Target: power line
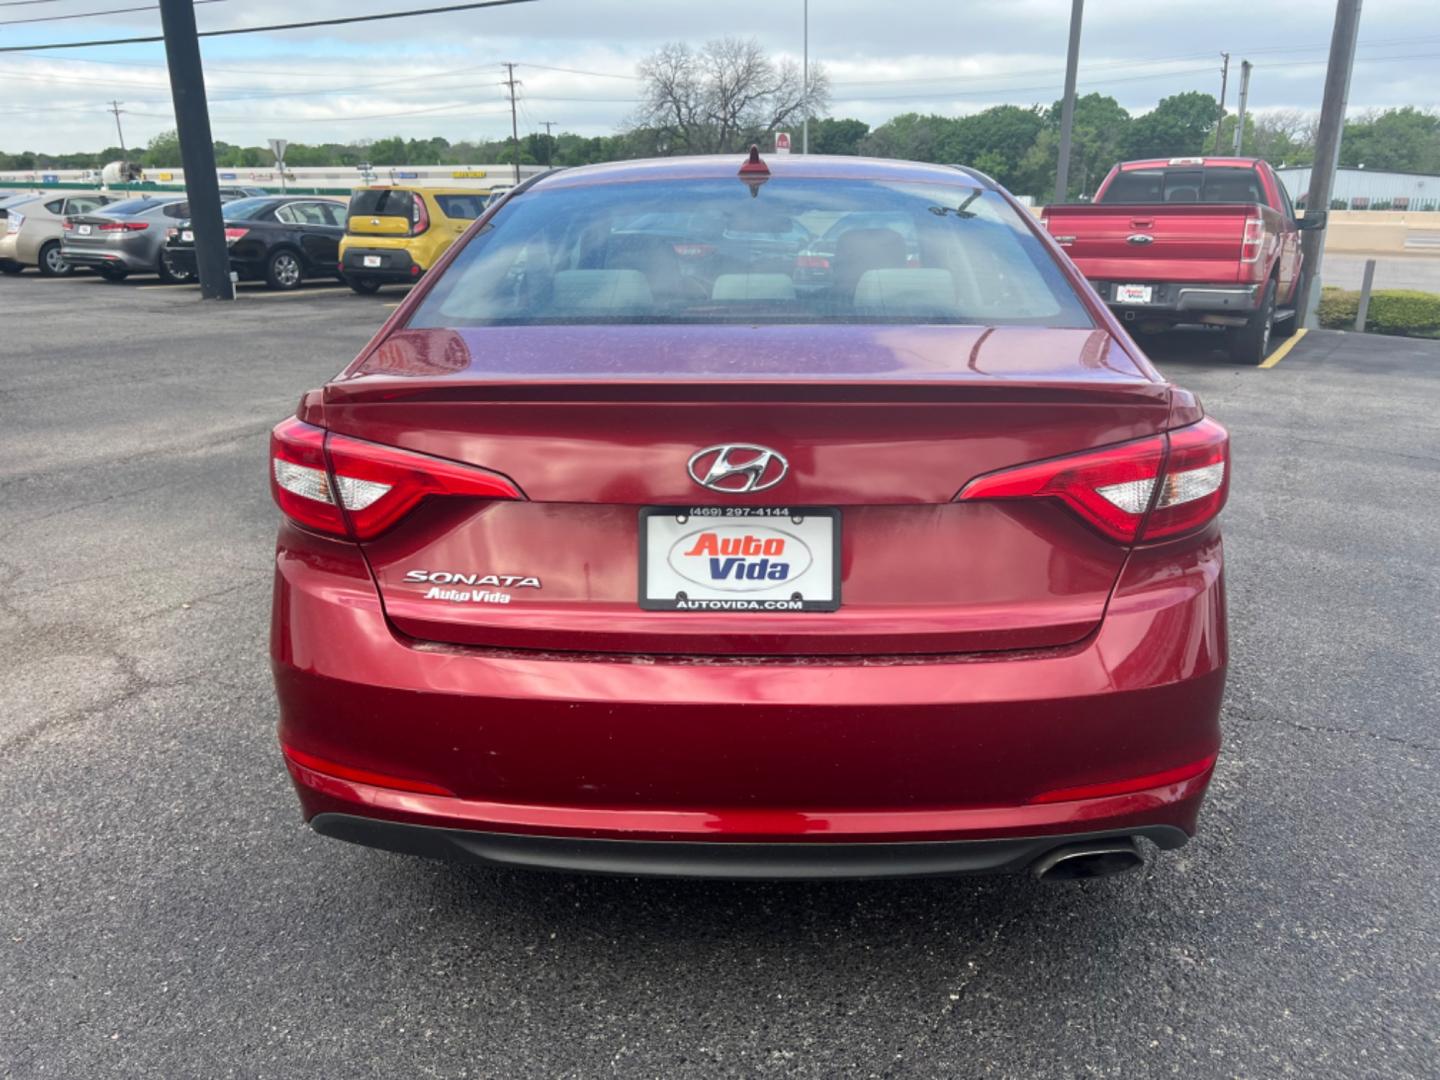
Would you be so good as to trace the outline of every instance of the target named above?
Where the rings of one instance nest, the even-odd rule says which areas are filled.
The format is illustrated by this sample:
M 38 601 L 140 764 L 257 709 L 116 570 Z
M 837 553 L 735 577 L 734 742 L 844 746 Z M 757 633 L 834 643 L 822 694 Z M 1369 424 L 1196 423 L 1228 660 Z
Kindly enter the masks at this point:
M 145 11 L 158 10 L 158 5 L 151 5 L 90 12 L 6 20 L 0 20 L 0 26 L 39 23 L 70 20 L 132 13 Z M 226 2 L 226 0 L 192 0 L 195 5 L 213 3 Z
M 535 0 L 480 0 L 475 2 L 397 12 L 381 13 L 367 15 L 199 32 L 196 37 L 217 37 L 361 23 L 505 6 L 533 2 Z M 0 47 L 0 53 L 29 52 L 46 50 L 162 42 L 164 35 L 72 42 L 47 43 L 36 45 Z

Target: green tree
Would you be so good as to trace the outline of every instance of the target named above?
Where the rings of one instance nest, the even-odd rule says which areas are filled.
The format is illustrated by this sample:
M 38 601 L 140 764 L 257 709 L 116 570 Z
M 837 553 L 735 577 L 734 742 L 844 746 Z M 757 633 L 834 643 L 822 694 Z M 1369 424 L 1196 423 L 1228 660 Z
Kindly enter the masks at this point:
M 181 150 L 177 132 L 173 129 L 158 134 L 149 140 L 146 148 L 139 156 L 140 163 L 146 168 L 173 168 L 181 166 Z
M 1440 112 L 1407 107 L 1369 113 L 1345 124 L 1339 163 L 1344 166 L 1409 172 L 1440 173 Z
M 824 118 L 810 121 L 809 146 L 812 153 L 822 154 L 859 155 L 862 141 L 870 131 L 869 124 L 853 119 Z
M 1128 126 L 1123 153 L 1127 159 L 1160 158 L 1203 155 L 1211 148 L 1219 114 L 1218 102 L 1212 95 L 1197 90 L 1165 97 L 1151 111 L 1133 119 Z M 1224 143 L 1222 130 L 1221 153 L 1227 152 L 1230 146 Z M 1233 144 L 1233 121 L 1230 129 Z
M 1077 97 L 1074 113 L 1067 199 L 1074 199 L 1092 193 L 1111 166 L 1122 158 L 1122 149 L 1131 119 L 1129 113 L 1113 98 L 1097 93 Z M 1017 194 L 1027 194 L 1041 201 L 1048 201 L 1053 195 L 1057 171 L 1061 102 L 1057 101 L 1045 114 L 1045 126 L 1018 168 L 1014 189 Z

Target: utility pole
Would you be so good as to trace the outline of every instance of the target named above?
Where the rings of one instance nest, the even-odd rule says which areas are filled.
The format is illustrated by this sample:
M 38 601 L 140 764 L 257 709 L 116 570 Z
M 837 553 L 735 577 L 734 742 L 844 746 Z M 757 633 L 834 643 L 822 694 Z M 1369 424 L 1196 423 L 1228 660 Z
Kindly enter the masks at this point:
M 1306 205 L 1306 216 L 1317 213 L 1328 214 L 1335 171 L 1337 167 L 1361 11 L 1361 0 L 1338 0 Z M 1309 229 L 1301 233 L 1302 265 L 1304 269 L 1296 302 L 1296 318 L 1302 319 L 1301 325 L 1312 328 L 1318 325 L 1317 319 L 1325 229 Z
M 809 108 L 808 57 L 808 0 L 803 0 L 802 61 L 802 93 L 804 101 L 802 121 L 802 154 L 809 154 L 808 138 Z
M 226 243 L 202 65 L 192 0 L 161 0 L 159 4 L 191 222 L 195 238 L 196 259 L 202 299 L 233 300 L 235 295 Z
M 1072 10 L 1069 37 L 1064 95 L 1062 104 L 1059 154 L 1054 202 L 1063 203 L 1067 200 L 1069 169 L 1081 28 L 1083 13 L 1083 0 L 1072 0 Z
M 123 103 L 113 99 L 108 110 L 114 114 L 121 153 L 121 173 L 120 182 L 123 189 L 128 193 L 130 189 L 130 178 L 128 158 L 128 151 L 126 150 L 120 118 L 123 111 L 120 107 Z
M 1246 114 L 1250 76 L 1253 65 L 1247 60 L 1242 60 L 1241 69 L 1241 78 L 1237 114 L 1237 119 L 1234 137 L 1234 156 L 1238 157 L 1242 155 L 1244 129 Z
M 1212 153 L 1218 154 L 1220 145 L 1221 131 L 1225 109 L 1225 103 L 1227 95 L 1228 71 L 1230 56 L 1229 52 L 1222 52 L 1222 79 L 1215 133 L 1215 138 Z
M 546 169 L 552 168 L 552 155 L 551 128 L 555 122 L 551 121 L 544 121 L 542 123 L 546 130 Z
M 514 149 L 514 179 L 517 185 L 520 181 L 520 146 L 518 140 L 518 122 L 516 116 L 516 95 L 515 91 L 518 84 L 514 77 L 515 62 L 505 62 L 508 73 L 507 79 L 502 85 L 508 86 L 512 118 L 512 138 Z
M 126 150 L 120 118 L 123 111 L 120 107 L 123 103 L 112 99 L 108 110 L 114 114 L 117 128 L 117 134 L 122 155 L 122 160 L 128 158 L 128 153 Z

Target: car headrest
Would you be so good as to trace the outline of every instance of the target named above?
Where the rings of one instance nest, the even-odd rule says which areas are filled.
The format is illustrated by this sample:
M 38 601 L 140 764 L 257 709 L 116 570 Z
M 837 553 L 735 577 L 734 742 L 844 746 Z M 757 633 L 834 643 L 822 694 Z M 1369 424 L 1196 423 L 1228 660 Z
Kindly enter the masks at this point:
M 648 306 L 653 303 L 652 293 L 644 275 L 637 270 L 625 269 L 569 270 L 557 272 L 554 276 L 554 307 L 571 311 L 598 312 L 621 311 Z
M 951 272 L 940 268 L 870 269 L 860 277 L 855 290 L 854 304 L 857 311 L 876 314 L 914 315 L 918 314 L 954 316 L 956 308 L 956 286 Z
M 789 276 L 779 273 L 759 273 L 755 274 L 734 273 L 717 275 L 713 286 L 712 301 L 786 301 L 795 299 L 796 293 L 793 281 Z

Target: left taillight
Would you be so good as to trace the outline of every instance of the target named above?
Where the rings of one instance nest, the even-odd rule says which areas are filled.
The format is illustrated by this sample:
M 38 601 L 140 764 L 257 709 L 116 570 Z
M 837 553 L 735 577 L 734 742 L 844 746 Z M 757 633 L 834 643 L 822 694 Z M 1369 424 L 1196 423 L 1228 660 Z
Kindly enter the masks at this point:
M 430 225 L 430 218 L 427 206 L 422 196 L 417 193 L 412 193 L 413 204 L 412 223 L 410 235 L 414 236 L 422 234 L 427 231 Z
M 447 460 L 340 435 L 293 418 L 278 424 L 271 435 L 271 487 L 276 503 L 285 514 L 304 528 L 365 541 L 387 530 L 427 498 L 444 496 L 518 500 L 524 495 L 504 476 Z
M 1057 500 L 1103 534 L 1125 543 L 1150 542 L 1171 538 L 1200 528 L 1220 513 L 1229 493 L 1229 438 L 1223 426 L 1209 419 L 1160 435 L 1004 470 L 974 479 L 957 496 L 962 501 L 1041 498 Z

